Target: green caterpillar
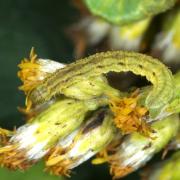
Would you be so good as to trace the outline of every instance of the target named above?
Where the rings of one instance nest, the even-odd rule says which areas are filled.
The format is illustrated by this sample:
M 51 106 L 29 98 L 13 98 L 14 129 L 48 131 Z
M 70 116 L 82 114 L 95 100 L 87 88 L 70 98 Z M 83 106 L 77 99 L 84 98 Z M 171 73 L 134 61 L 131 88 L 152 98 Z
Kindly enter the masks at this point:
M 111 71 L 116 72 L 125 72 L 130 71 L 138 75 L 145 76 L 153 85 L 152 89 L 148 95 L 145 101 L 145 105 L 151 113 L 155 112 L 159 112 L 173 97 L 173 77 L 171 73 L 168 68 L 156 59 L 149 56 L 138 53 L 131 52 L 115 51 L 110 51 L 105 53 L 99 53 L 77 61 L 68 65 L 62 69 L 59 69 L 55 72 L 49 76 L 36 88 L 30 93 L 28 98 L 32 101 L 33 104 L 37 104 L 42 103 L 49 100 L 54 96 L 58 94 L 64 94 L 63 92 L 68 88 L 78 83 L 79 82 L 86 81 L 87 78 L 94 78 L 103 74 L 105 74 Z

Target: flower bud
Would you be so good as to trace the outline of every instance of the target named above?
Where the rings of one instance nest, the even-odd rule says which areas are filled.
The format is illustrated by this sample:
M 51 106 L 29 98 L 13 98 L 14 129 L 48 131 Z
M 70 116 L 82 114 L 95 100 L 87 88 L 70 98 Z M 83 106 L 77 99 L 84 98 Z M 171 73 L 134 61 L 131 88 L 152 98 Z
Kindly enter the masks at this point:
M 48 108 L 38 115 L 34 117 L 26 124 L 17 129 L 16 133 L 10 139 L 6 146 L 0 148 L 0 155 L 1 157 L 0 164 L 7 167 L 11 169 L 25 169 L 29 167 L 29 166 L 37 161 L 41 158 L 56 144 L 58 140 L 67 136 L 68 135 L 81 125 L 87 114 L 91 111 L 97 109 L 101 102 L 96 99 L 89 101 L 79 101 L 71 99 L 65 99 L 57 102 L 53 104 Z
M 54 174 L 58 175 L 62 174 L 67 175 L 69 175 L 70 170 L 79 165 L 90 158 L 109 144 L 115 135 L 116 131 L 117 132 L 112 120 L 112 115 L 108 109 L 103 108 L 94 113 L 90 119 L 89 119 L 76 130 L 64 139 L 60 139 L 60 140 L 56 147 L 51 150 L 47 158 L 46 163 L 47 169 Z
M 110 171 L 114 178 L 119 178 L 124 176 L 136 170 L 142 166 L 148 161 L 151 159 L 154 154 L 158 152 L 177 134 L 179 126 L 179 118 L 177 114 L 176 114 L 159 121 L 153 123 L 152 128 L 155 130 L 154 137 L 149 138 L 149 137 L 142 136 L 142 135 L 136 132 L 132 133 L 132 134 L 125 137 L 121 144 L 117 147 L 115 151 L 106 158 L 107 160 L 110 164 Z

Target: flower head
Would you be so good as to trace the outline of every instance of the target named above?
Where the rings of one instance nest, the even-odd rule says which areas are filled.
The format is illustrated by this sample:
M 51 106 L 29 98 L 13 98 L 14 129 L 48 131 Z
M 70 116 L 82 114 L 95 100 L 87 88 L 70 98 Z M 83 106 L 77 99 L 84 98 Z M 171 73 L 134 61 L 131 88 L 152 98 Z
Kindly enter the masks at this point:
M 51 150 L 49 155 L 47 156 L 46 163 L 47 170 L 57 175 L 69 175 L 70 171 L 70 170 L 79 165 L 93 156 L 108 145 L 111 141 L 115 135 L 116 131 L 116 129 L 113 124 L 112 119 L 112 114 L 106 109 L 100 109 L 92 115 L 90 119 L 89 119 L 78 129 L 73 132 L 68 136 L 65 138 L 60 140 L 56 146 Z
M 18 66 L 20 69 L 19 73 L 18 71 L 18 76 L 21 80 L 23 83 L 23 85 L 19 87 L 19 89 L 24 91 L 26 95 L 33 89 L 37 87 L 40 82 L 45 79 L 45 77 L 54 72 L 58 69 L 61 68 L 62 68 L 66 65 L 50 60 L 39 59 L 33 48 L 32 47 L 29 58 L 30 59 L 24 58 Z
M 112 26 L 110 30 L 109 37 L 109 46 L 113 49 L 118 49 L 136 51 L 140 51 L 142 48 L 144 35 L 148 28 L 150 24 L 151 20 L 152 19 L 148 17 L 139 21 L 123 25 L 116 26 Z
M 114 114 L 114 122 L 116 126 L 116 127 L 121 129 L 122 133 L 127 134 L 137 131 L 147 136 L 149 136 L 152 130 L 151 129 L 145 121 L 145 117 L 146 117 L 148 111 L 147 108 L 138 105 L 138 91 L 135 91 L 130 97 L 118 98 L 112 98 L 110 102 L 110 107 L 112 111 Z
M 90 102 L 79 101 L 71 99 L 65 99 L 58 101 L 42 112 L 38 115 L 32 118 L 30 122 L 19 128 L 17 130 L 4 147 L 0 147 L 0 155 L 1 157 L 0 164 L 11 169 L 25 169 L 27 168 L 36 162 L 49 152 L 49 151 L 58 141 L 60 139 L 65 137 L 81 125 L 82 121 L 86 118 L 87 113 L 95 109 L 99 106 L 99 100 L 94 100 Z
M 114 177 L 115 178 L 119 178 L 124 176 L 136 170 L 142 166 L 148 161 L 151 159 L 154 154 L 158 152 L 177 134 L 179 126 L 179 119 L 178 115 L 174 115 L 172 116 L 167 118 L 163 120 L 153 123 L 152 127 L 154 128 L 156 132 L 155 134 L 155 138 L 151 138 L 143 136 L 139 133 L 135 132 L 125 137 L 122 141 L 119 146 L 114 147 L 108 148 L 107 146 L 106 161 L 110 163 L 110 172 Z M 102 158 L 104 158 L 103 155 Z
M 152 51 L 153 55 L 156 55 L 161 54 L 162 58 L 166 63 L 171 64 L 179 65 L 180 47 L 180 37 L 179 33 L 180 29 L 180 10 L 178 9 L 174 10 L 176 11 L 172 11 L 166 15 L 166 18 L 164 22 L 163 21 L 163 26 L 162 31 L 158 34 L 157 34 L 153 47 Z
M 18 66 L 20 69 L 20 71 L 18 71 L 18 76 L 24 84 L 19 87 L 20 91 L 21 89 L 26 95 L 26 102 L 27 110 L 30 110 L 32 103 L 28 97 L 29 93 L 39 85 L 48 75 L 53 73 L 54 72 L 58 69 L 63 68 L 65 65 L 61 63 L 60 63 L 50 60 L 39 59 L 33 48 L 32 47 L 29 58 L 30 59 L 24 58 Z

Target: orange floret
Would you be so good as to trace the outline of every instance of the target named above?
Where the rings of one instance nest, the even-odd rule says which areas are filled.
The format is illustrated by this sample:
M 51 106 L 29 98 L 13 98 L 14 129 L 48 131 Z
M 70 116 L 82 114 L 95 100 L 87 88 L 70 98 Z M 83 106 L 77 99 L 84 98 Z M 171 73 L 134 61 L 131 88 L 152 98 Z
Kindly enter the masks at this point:
M 52 148 L 46 157 L 46 171 L 48 171 L 52 174 L 59 176 L 60 175 L 66 175 L 64 176 L 70 177 L 70 174 L 71 170 L 69 169 L 69 165 L 71 164 L 73 160 L 64 158 L 65 150 L 60 147 L 56 147 Z
M 125 167 L 119 167 L 119 165 L 113 164 L 110 168 L 110 174 L 114 175 L 113 176 L 113 179 L 118 179 L 127 175 L 133 171 L 133 168 L 129 166 Z
M 20 78 L 23 83 L 24 84 L 19 87 L 20 90 L 24 91 L 24 92 L 26 96 L 26 109 L 21 109 L 23 110 L 26 112 L 27 112 L 31 109 L 32 103 L 30 99 L 28 97 L 29 93 L 41 83 L 44 78 L 45 77 L 46 77 L 48 73 L 43 71 L 42 66 L 38 61 L 37 55 L 34 50 L 34 48 L 32 48 L 30 54 L 29 59 L 25 58 L 24 58 L 18 66 L 20 69 L 17 74 L 19 78 Z
M 0 144 L 3 145 L 7 144 L 8 141 L 10 137 L 11 136 L 15 133 L 12 131 L 11 131 L 4 129 L 0 128 Z
M 0 148 L 0 165 L 3 167 L 5 167 L 11 170 L 15 170 L 19 169 L 20 170 L 24 170 L 28 169 L 31 165 L 35 163 L 35 161 L 31 160 L 31 161 L 27 159 L 26 154 L 26 150 L 19 150 L 18 148 L 18 144 L 10 144 L 4 147 Z
M 113 177 L 113 179 L 117 179 L 125 176 L 134 171 L 133 167 L 129 166 L 123 166 L 121 162 L 123 161 L 121 160 L 120 160 L 118 155 L 116 153 L 121 143 L 121 140 L 119 139 L 115 139 L 115 140 L 111 142 L 108 146 L 97 154 L 95 159 L 92 160 L 92 164 L 96 164 L 94 165 L 101 164 L 107 162 L 110 164 L 110 173 Z
M 116 147 L 116 144 L 113 143 L 113 144 L 108 145 L 108 147 L 97 154 L 96 158 L 92 160 L 92 164 L 96 164 L 94 165 L 101 164 L 106 162 L 110 163 L 110 174 L 113 175 L 113 179 L 117 179 L 125 176 L 130 173 L 134 170 L 132 167 L 128 166 L 123 166 L 122 167 L 121 162 L 117 156 L 118 155 L 114 155 L 113 153 Z
M 139 106 L 138 103 L 138 96 L 137 91 L 134 93 L 129 97 L 121 98 L 123 99 L 117 98 L 111 98 L 110 105 L 110 107 L 112 111 L 114 114 L 114 122 L 117 128 L 121 129 L 122 133 L 127 134 L 134 132 L 139 132 L 147 136 L 149 136 L 150 132 L 152 131 L 150 127 L 148 126 L 144 120 L 148 111 L 146 107 Z
M 24 91 L 26 95 L 33 89 L 38 85 L 41 80 L 42 74 L 43 72 L 39 69 L 41 69 L 41 65 L 37 63 L 38 58 L 36 53 L 35 55 L 34 48 L 32 48 L 30 54 L 29 59 L 24 58 L 18 66 L 20 69 L 19 73 L 18 71 L 18 76 L 21 80 L 23 83 L 23 85 L 19 87 L 19 89 Z

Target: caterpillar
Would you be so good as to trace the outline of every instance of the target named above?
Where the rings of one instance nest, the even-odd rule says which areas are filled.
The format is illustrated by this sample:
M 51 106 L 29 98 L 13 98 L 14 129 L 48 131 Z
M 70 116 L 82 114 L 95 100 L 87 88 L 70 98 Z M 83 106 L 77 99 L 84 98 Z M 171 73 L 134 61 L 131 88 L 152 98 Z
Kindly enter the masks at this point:
M 33 104 L 41 103 L 49 100 L 54 96 L 58 94 L 62 94 L 65 89 L 79 82 L 84 81 L 88 78 L 96 77 L 107 73 L 111 71 L 116 72 L 125 72 L 130 71 L 137 75 L 145 76 L 147 80 L 151 82 L 153 86 L 145 101 L 145 106 L 151 111 L 161 110 L 173 97 L 173 77 L 171 72 L 166 66 L 156 59 L 149 56 L 138 53 L 133 52 L 119 51 L 110 51 L 103 53 L 98 53 L 94 55 L 88 57 L 74 62 L 61 69 L 59 69 L 46 78 L 38 87 L 31 91 L 29 97 Z

